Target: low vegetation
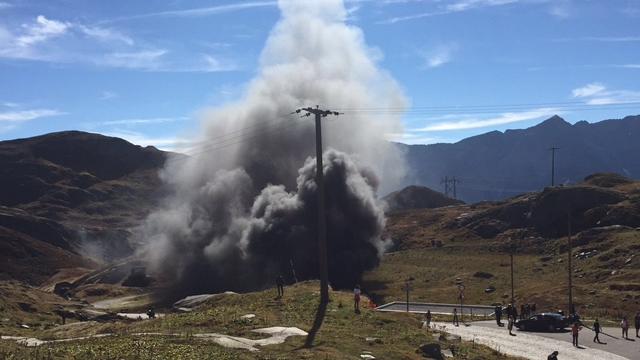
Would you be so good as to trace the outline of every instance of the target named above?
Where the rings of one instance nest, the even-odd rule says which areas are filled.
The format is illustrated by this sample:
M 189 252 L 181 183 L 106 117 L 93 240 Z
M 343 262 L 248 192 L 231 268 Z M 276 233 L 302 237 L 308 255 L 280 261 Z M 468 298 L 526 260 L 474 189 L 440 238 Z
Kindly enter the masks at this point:
M 7 340 L 0 342 L 0 358 L 7 359 L 354 359 L 367 350 L 379 359 L 419 359 L 424 357 L 416 350 L 425 343 L 437 343 L 444 349 L 451 349 L 457 359 L 509 359 L 486 347 L 444 338 L 440 339 L 439 335 L 421 328 L 420 318 L 416 315 L 380 313 L 366 307 L 368 300 L 364 302 L 361 314 L 354 314 L 351 293 L 332 291 L 330 304 L 327 309 L 323 324 L 315 339 L 315 345 L 311 348 L 304 348 L 304 337 L 291 337 L 284 344 L 264 346 L 257 354 L 244 350 L 229 349 L 194 337 L 195 334 L 212 332 L 250 338 L 261 337 L 250 330 L 270 326 L 293 326 L 308 330 L 315 319 L 318 297 L 318 282 L 305 282 L 287 288 L 284 299 L 275 299 L 275 292 L 271 289 L 264 291 L 239 295 L 235 294 L 220 295 L 211 299 L 192 312 L 171 314 L 154 320 L 132 321 L 119 321 L 104 323 L 85 323 L 61 326 L 47 329 L 21 329 L 18 334 L 25 336 L 54 339 L 104 334 L 113 334 L 109 336 L 74 341 L 51 343 L 35 348 L 28 348 Z M 256 314 L 254 319 L 241 319 L 245 314 Z M 140 333 L 153 333 L 153 335 L 135 335 Z

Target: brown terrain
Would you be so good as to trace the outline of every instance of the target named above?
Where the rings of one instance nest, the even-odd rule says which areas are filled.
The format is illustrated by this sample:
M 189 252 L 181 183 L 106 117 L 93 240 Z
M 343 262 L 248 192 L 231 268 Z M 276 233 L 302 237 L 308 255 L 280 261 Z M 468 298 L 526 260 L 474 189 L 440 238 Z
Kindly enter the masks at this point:
M 128 320 L 117 319 L 116 312 L 143 312 L 153 303 L 161 311 L 172 312 L 169 304 L 159 303 L 156 295 L 163 282 L 145 273 L 145 264 L 136 258 L 130 235 L 166 192 L 158 175 L 169 153 L 150 147 L 143 148 L 116 138 L 80 132 L 62 132 L 26 139 L 0 142 L 0 328 L 2 334 L 58 338 L 108 332 L 127 334 Z M 579 313 L 611 320 L 638 309 L 640 302 L 640 214 L 640 183 L 615 174 L 596 174 L 575 185 L 549 188 L 500 201 L 465 204 L 426 188 L 411 187 L 389 195 L 385 200 L 390 204 L 385 236 L 394 242 L 376 269 L 365 274 L 362 289 L 377 303 L 404 299 L 402 287 L 407 279 L 413 283 L 412 301 L 456 303 L 456 283 L 464 282 L 466 303 L 490 304 L 510 301 L 509 253 L 514 253 L 516 302 L 535 302 L 540 310 L 567 308 L 568 234 L 572 239 L 574 297 Z M 207 331 L 238 332 L 238 317 L 248 311 L 258 313 L 262 310 L 239 301 L 232 303 L 221 324 L 210 324 L 215 307 L 186 314 L 174 314 L 150 323 L 179 331 L 191 328 L 196 320 L 206 325 Z M 372 312 L 366 316 L 377 328 L 383 322 L 399 328 L 417 320 L 410 317 L 397 318 Z M 411 354 L 425 338 L 417 329 L 410 340 L 388 350 Z M 80 347 L 56 345 L 61 358 L 73 358 L 76 351 L 88 351 L 97 340 L 85 340 Z M 305 302 L 298 301 L 286 306 L 313 306 L 315 286 L 302 285 L 297 288 Z M 355 352 L 359 343 L 336 342 L 328 347 L 343 354 Z M 353 333 L 352 322 L 328 319 L 335 332 Z M 103 342 L 120 346 L 123 354 L 131 348 L 128 337 L 117 337 Z M 274 306 L 271 289 L 252 296 Z M 16 346 L 3 354 L 32 354 L 27 350 Z M 349 294 L 336 292 L 337 299 L 349 299 Z M 292 323 L 305 327 L 308 319 Z M 63 317 L 71 324 L 59 326 Z M 179 338 L 174 345 L 184 346 Z M 342 309 L 342 300 L 335 311 Z M 148 325 L 136 323 L 141 329 Z
M 567 308 L 568 298 L 568 235 L 570 230 L 572 240 L 574 300 L 580 313 L 617 317 L 620 312 L 636 312 L 640 302 L 640 258 L 637 254 L 640 249 L 640 183 L 615 174 L 595 174 L 576 185 L 547 188 L 540 192 L 525 194 L 499 202 L 486 202 L 433 209 L 420 209 L 390 213 L 387 225 L 387 236 L 394 241 L 393 249 L 385 255 L 380 267 L 366 274 L 364 284 L 370 294 L 380 302 L 404 299 L 403 286 L 407 278 L 414 283 L 413 300 L 457 303 L 456 283 L 461 281 L 466 285 L 465 298 L 466 303 L 488 304 L 510 301 L 510 252 L 514 251 L 516 303 L 535 303 L 545 309 Z
M 103 263 L 131 255 L 133 250 L 128 241 L 131 229 L 139 223 L 159 198 L 162 190 L 158 172 L 164 164 L 167 154 L 152 147 L 143 148 L 117 138 L 74 131 L 49 134 L 31 138 L 0 142 L 0 278 L 15 279 L 34 285 L 41 285 L 64 268 L 67 273 L 73 268 L 95 269 Z M 69 275 L 77 274 L 77 269 Z

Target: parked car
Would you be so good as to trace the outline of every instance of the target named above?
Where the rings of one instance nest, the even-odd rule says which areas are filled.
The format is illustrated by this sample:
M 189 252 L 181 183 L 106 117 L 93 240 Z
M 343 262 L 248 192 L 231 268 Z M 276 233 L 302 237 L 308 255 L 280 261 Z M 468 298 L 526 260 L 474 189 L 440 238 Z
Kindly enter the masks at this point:
M 563 329 L 570 325 L 572 320 L 558 313 L 541 313 L 533 315 L 527 319 L 516 321 L 515 325 L 519 330 L 528 331 L 555 331 Z

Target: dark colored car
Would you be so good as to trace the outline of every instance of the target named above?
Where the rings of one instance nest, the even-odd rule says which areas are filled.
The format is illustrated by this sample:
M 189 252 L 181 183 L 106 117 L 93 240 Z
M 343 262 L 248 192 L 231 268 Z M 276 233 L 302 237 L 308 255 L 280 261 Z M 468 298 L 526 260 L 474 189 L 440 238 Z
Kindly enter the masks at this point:
M 540 313 L 532 316 L 527 319 L 516 321 L 515 325 L 519 330 L 528 331 L 554 331 L 566 328 L 572 320 L 558 313 Z

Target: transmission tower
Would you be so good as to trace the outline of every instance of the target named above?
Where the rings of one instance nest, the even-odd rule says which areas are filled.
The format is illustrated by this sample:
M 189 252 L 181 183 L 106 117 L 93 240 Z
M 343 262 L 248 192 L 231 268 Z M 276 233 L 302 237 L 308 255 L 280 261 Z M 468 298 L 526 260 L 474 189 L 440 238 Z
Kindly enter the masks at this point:
M 553 187 L 555 184 L 555 154 L 556 150 L 559 150 L 559 148 L 554 146 L 549 149 L 550 150 L 552 155 L 551 160 L 551 186 Z

